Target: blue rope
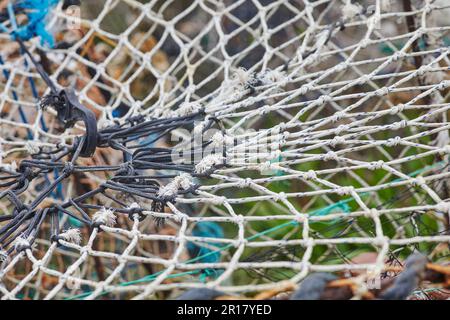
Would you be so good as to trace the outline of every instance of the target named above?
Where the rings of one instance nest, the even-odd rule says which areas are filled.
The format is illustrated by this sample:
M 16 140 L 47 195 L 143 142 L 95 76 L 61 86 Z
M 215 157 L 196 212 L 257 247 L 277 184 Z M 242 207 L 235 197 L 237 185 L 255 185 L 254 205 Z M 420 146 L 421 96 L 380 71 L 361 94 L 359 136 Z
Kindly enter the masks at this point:
M 9 33 L 14 40 L 20 39 L 24 42 L 36 37 L 40 37 L 42 45 L 47 45 L 50 47 L 54 47 L 54 39 L 52 34 L 47 29 L 47 19 L 51 10 L 60 0 L 23 0 L 15 3 L 9 2 L 7 8 L 10 23 L 11 23 L 12 30 L 8 30 L 4 25 L 0 23 L 0 31 L 4 33 Z M 27 23 L 19 26 L 15 18 L 15 11 L 23 12 L 27 17 Z

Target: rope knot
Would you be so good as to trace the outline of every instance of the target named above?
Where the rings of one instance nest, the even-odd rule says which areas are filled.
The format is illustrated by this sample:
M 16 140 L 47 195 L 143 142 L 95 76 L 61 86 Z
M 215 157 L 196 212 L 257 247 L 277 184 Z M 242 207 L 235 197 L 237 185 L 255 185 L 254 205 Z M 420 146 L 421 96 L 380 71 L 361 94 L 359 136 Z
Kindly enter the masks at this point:
M 392 129 L 394 130 L 398 130 L 406 127 L 408 123 L 407 122 L 406 120 L 402 120 L 398 122 L 392 124 Z
M 299 93 L 302 95 L 304 95 L 313 89 L 313 86 L 309 84 L 306 84 L 299 89 Z
M 342 196 L 351 194 L 354 189 L 354 187 L 350 186 L 345 186 L 343 187 L 337 188 L 336 191 L 338 195 Z
M 245 179 L 241 179 L 238 183 L 238 187 L 240 188 L 244 188 L 250 186 L 252 182 L 252 179 L 251 178 L 247 178 Z
M 222 132 L 216 132 L 211 139 L 213 145 L 217 147 L 220 147 L 233 145 L 234 141 L 233 137 L 226 135 L 222 134 Z
M 31 155 L 39 154 L 40 152 L 40 148 L 36 142 L 32 141 L 27 141 L 25 145 L 25 147 L 28 153 Z
M 349 126 L 347 125 L 339 125 L 336 129 L 335 131 L 337 135 L 340 135 L 341 133 L 349 130 Z
M 4 262 L 8 260 L 9 257 L 7 252 L 3 250 L 0 250 L 0 262 Z
M 337 122 L 341 120 L 345 115 L 345 112 L 341 111 L 336 112 L 332 117 L 331 120 L 333 122 Z
M 403 112 L 404 108 L 405 110 L 405 105 L 403 104 L 399 104 L 397 105 L 392 107 L 390 111 L 390 114 L 394 115 L 399 113 Z
M 330 142 L 330 145 L 333 147 L 337 147 L 335 146 L 341 144 L 345 143 L 345 138 L 340 136 L 335 136 Z
M 216 196 L 218 197 L 211 198 L 211 202 L 216 205 L 223 205 L 227 199 L 225 196 Z
M 20 179 L 22 182 L 26 180 L 30 180 L 34 178 L 34 173 L 32 169 L 30 167 L 20 166 L 19 169 L 20 173 L 21 171 L 21 175 Z
M 425 180 L 422 176 L 418 176 L 418 177 L 412 180 L 412 182 L 413 186 L 417 186 L 420 187 L 424 185 L 426 185 L 426 181 Z
M 330 96 L 326 95 L 323 95 L 321 96 L 317 99 L 317 103 L 320 105 L 323 105 L 333 100 L 332 99 Z
M 313 170 L 308 170 L 308 172 L 306 172 L 305 176 L 304 176 L 306 180 L 310 180 L 318 178 L 317 177 L 317 175 L 315 171 Z
M 134 175 L 134 168 L 131 163 L 132 162 L 125 162 L 121 164 L 120 163 L 119 169 L 116 174 L 116 175 L 120 176 L 121 175 Z
M 73 163 L 71 162 L 66 162 L 64 165 L 63 172 L 67 175 L 68 175 L 72 174 L 75 169 L 75 167 Z
M 138 221 L 143 221 L 146 217 L 146 216 L 142 214 L 143 209 L 135 202 L 133 202 L 127 207 L 129 219 L 133 221 L 136 217 L 140 220 Z
M 165 186 L 162 187 L 158 192 L 158 196 L 163 198 L 172 198 L 177 195 L 177 194 L 180 188 L 186 191 L 188 190 L 194 185 L 192 176 L 186 173 L 183 173 L 178 176 L 177 176 L 170 182 Z
M 93 226 L 96 227 L 103 225 L 110 227 L 114 226 L 116 222 L 116 217 L 112 209 L 107 209 L 104 207 L 98 211 L 94 214 L 92 219 L 94 223 Z
M 370 163 L 369 165 L 369 169 L 372 170 L 377 170 L 382 169 L 384 165 L 384 161 L 382 160 L 378 160 L 380 161 L 375 161 Z
M 436 211 L 437 211 L 450 214 L 450 203 L 446 202 L 440 202 L 440 203 L 436 205 Z
M 277 200 L 276 198 L 277 202 L 279 200 L 286 200 L 287 198 L 286 194 L 284 193 L 286 192 L 279 192 L 277 196 Z
M 375 91 L 375 95 L 378 95 L 376 96 L 381 97 L 387 95 L 389 92 L 389 88 L 387 87 L 382 87 Z
M 347 1 L 345 5 L 342 8 L 342 15 L 344 19 L 351 19 L 353 18 L 360 13 L 361 9 L 358 5 L 354 4 L 351 3 L 351 1 Z
M 216 154 L 212 154 L 205 156 L 195 167 L 195 172 L 199 174 L 205 174 L 211 170 L 215 167 L 224 164 L 225 159 L 222 155 Z

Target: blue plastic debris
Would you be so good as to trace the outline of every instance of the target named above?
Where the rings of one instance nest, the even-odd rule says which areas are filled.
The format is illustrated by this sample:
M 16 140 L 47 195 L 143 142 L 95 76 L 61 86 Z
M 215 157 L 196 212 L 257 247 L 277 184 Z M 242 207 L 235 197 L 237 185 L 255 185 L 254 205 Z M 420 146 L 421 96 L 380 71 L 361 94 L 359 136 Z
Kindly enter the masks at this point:
M 54 39 L 52 34 L 47 30 L 48 15 L 53 7 L 60 1 L 58 0 L 21 0 L 12 5 L 11 1 L 8 6 L 8 13 L 12 29 L 9 31 L 2 25 L 1 31 L 10 33 L 13 39 L 21 39 L 23 42 L 39 36 L 42 45 L 47 45 L 50 47 L 54 47 Z M 17 22 L 15 18 L 15 12 L 19 12 L 19 11 L 24 13 L 27 17 L 27 22 L 23 25 L 17 25 Z

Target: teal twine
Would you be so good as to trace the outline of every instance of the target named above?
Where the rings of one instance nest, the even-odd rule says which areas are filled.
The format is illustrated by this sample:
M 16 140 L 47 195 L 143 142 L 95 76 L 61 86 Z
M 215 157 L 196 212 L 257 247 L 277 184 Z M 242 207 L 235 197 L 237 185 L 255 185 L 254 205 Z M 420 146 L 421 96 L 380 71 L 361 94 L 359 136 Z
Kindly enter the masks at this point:
M 247 242 L 258 238 L 266 234 L 274 232 L 289 226 L 295 226 L 299 224 L 297 220 L 293 220 L 265 230 L 246 238 Z M 227 244 L 214 251 L 208 252 L 202 256 L 198 256 L 187 261 L 188 264 L 200 261 L 205 258 L 231 248 L 234 246 L 231 244 Z M 161 275 L 164 271 L 158 272 L 133 281 L 120 283 L 119 286 L 127 286 L 135 284 L 154 280 L 157 276 Z M 430 165 L 409 174 L 410 178 L 416 176 L 428 170 L 436 168 L 440 166 L 447 165 L 447 161 L 442 161 L 432 165 Z M 344 204 L 356 200 L 352 197 L 338 202 L 327 207 L 310 212 L 309 215 L 319 215 L 317 214 L 325 215 L 324 209 L 328 209 L 330 207 L 335 208 L 336 204 Z M 195 275 L 200 274 L 200 280 L 203 281 L 207 279 L 204 275 L 202 278 L 202 270 L 192 270 L 194 271 L 183 272 L 167 276 L 167 278 L 175 278 L 188 275 Z M 66 298 L 68 300 L 77 299 L 81 299 L 91 294 L 93 292 L 88 292 L 82 294 Z M 393 181 L 400 181 L 403 179 L 400 178 Z M 102 295 L 109 293 L 105 291 Z M 362 193 L 361 196 L 368 193 Z
M 12 28 L 13 30 L 9 32 L 2 24 L 1 31 L 11 34 L 12 39 L 26 41 L 39 36 L 42 45 L 47 45 L 50 47 L 54 47 L 54 39 L 52 34 L 47 29 L 47 18 L 51 10 L 60 0 L 22 0 L 13 5 L 10 1 L 7 8 Z M 15 10 L 23 11 L 27 17 L 27 24 L 18 27 L 15 17 Z

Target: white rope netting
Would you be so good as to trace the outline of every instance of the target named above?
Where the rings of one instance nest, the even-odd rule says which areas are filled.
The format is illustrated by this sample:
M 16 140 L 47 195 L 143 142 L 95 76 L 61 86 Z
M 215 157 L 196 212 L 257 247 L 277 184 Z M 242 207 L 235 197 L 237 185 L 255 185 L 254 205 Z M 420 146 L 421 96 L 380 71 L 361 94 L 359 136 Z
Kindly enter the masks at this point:
M 450 151 L 449 127 L 450 5 L 449 1 L 412 0 L 408 11 L 403 1 L 295 0 L 181 0 L 147 1 L 123 0 L 87 1 L 81 1 L 81 10 L 58 3 L 51 9 L 47 24 L 56 41 L 52 49 L 36 37 L 27 42 L 29 50 L 59 87 L 73 87 L 80 102 L 95 113 L 99 132 L 114 132 L 116 126 L 139 127 L 139 120 L 190 118 L 181 124 L 140 135 L 135 149 L 121 140 L 122 147 L 98 146 L 92 157 L 77 158 L 70 166 L 67 158 L 39 158 L 40 151 L 69 147 L 85 132 L 81 122 L 68 129 L 60 124 L 54 107 L 40 108 L 41 97 L 50 92 L 33 64 L 7 32 L 0 33 L 1 77 L 0 86 L 0 169 L 18 178 L 22 161 L 36 159 L 65 164 L 32 178 L 23 190 L 11 196 L 10 185 L 0 185 L 0 240 L 1 246 L 0 293 L 1 299 L 123 299 L 172 298 L 191 288 L 212 288 L 231 294 L 250 295 L 300 282 L 312 272 L 327 272 L 356 277 L 361 292 L 367 289 L 369 280 L 387 276 L 386 266 L 400 264 L 411 252 L 420 251 L 435 263 L 448 263 L 450 206 L 448 158 Z M 150 177 L 159 183 L 122 189 L 105 166 L 131 168 L 136 177 Z M 186 171 L 139 157 L 139 148 L 170 148 L 178 166 L 191 165 Z M 31 214 L 22 222 L 43 219 L 38 227 L 27 233 L 10 225 L 19 210 L 18 200 Z M 83 212 L 94 224 L 86 225 L 63 211 L 48 217 L 42 212 L 59 204 L 75 216 Z M 40 199 L 43 190 L 56 180 L 55 188 Z M 153 162 L 152 169 L 137 167 L 145 161 Z M 59 241 L 51 240 L 55 223 Z M 141 195 L 139 189 L 163 201 Z M 0 9 L 6 8 L 6 1 L 0 1 Z M 103 187 L 101 194 L 90 192 Z M 2 24 L 9 29 L 8 18 Z

